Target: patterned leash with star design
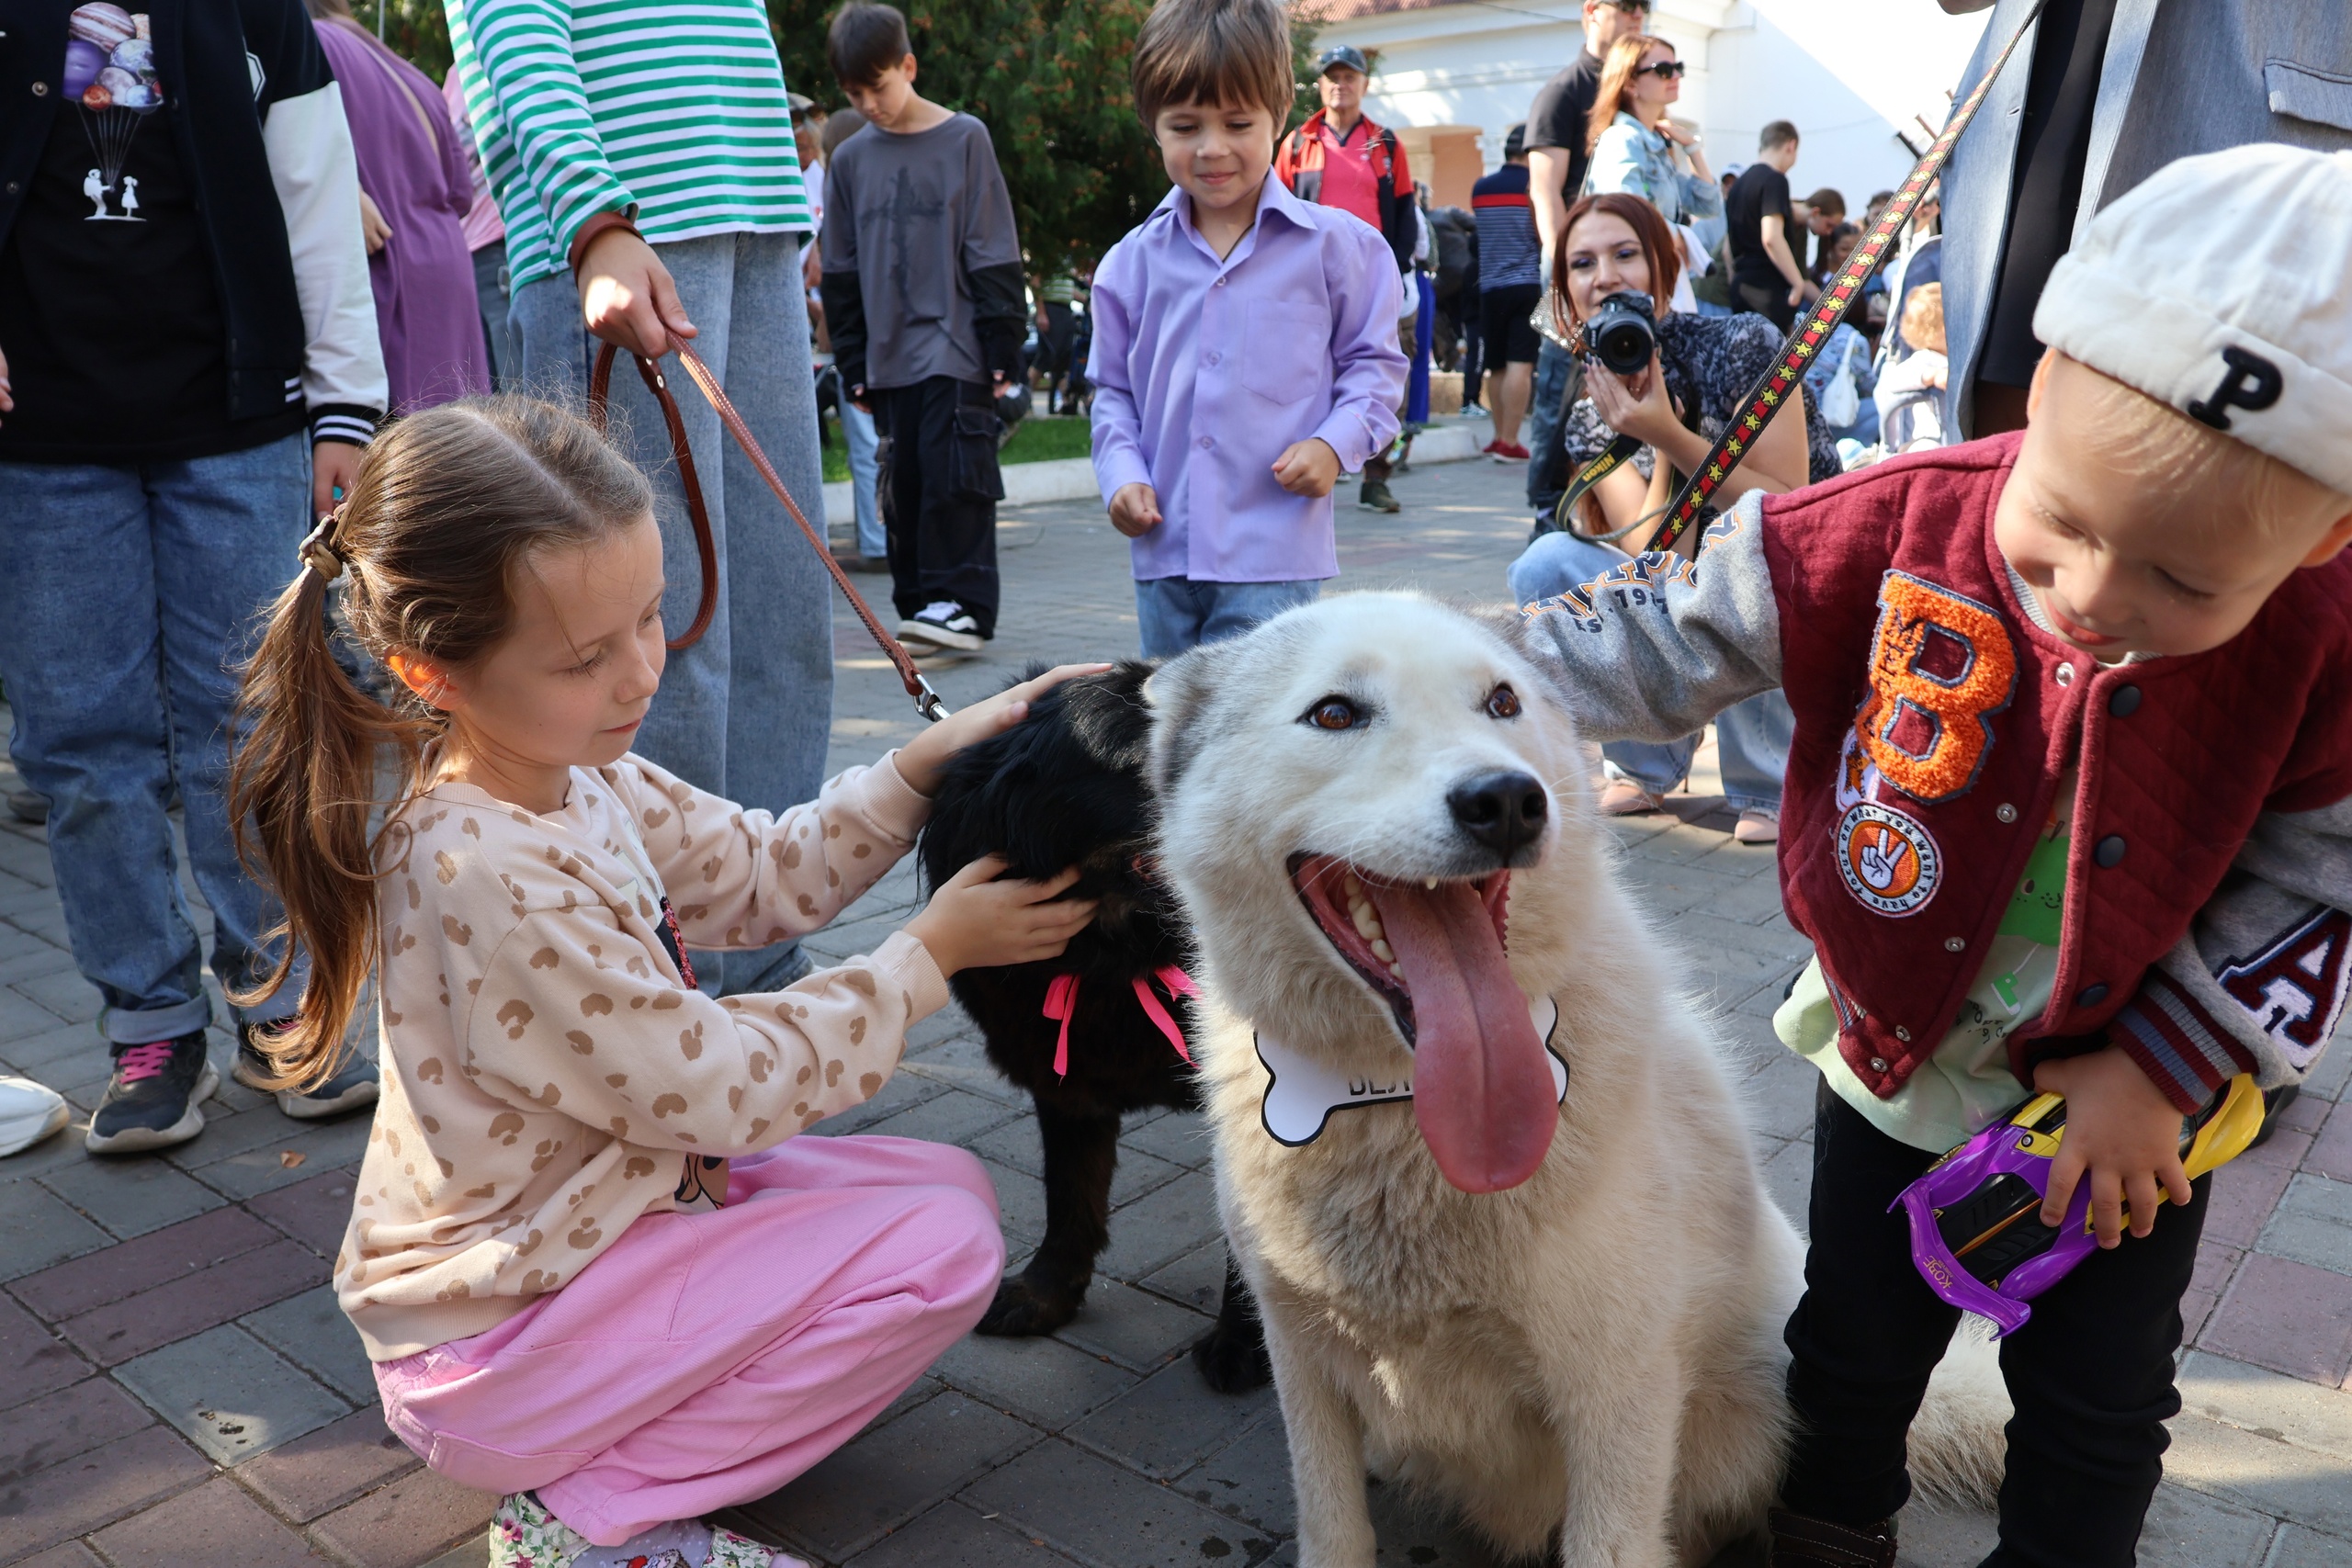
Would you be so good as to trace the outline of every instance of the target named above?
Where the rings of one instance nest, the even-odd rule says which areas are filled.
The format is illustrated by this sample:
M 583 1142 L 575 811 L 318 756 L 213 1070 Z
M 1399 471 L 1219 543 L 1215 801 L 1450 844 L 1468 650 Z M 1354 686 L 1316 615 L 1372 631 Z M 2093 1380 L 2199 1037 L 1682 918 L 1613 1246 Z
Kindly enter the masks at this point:
M 1956 107 L 1945 126 L 1838 276 L 1784 342 L 1779 359 L 1742 400 L 1746 409 L 1728 427 L 1668 505 L 1667 516 L 1645 547 L 1650 553 L 1671 550 L 1787 401 L 1796 398 L 1805 372 L 1893 248 L 1894 243 L 2043 7 L 2039 3 L 2032 6 L 1976 87 Z

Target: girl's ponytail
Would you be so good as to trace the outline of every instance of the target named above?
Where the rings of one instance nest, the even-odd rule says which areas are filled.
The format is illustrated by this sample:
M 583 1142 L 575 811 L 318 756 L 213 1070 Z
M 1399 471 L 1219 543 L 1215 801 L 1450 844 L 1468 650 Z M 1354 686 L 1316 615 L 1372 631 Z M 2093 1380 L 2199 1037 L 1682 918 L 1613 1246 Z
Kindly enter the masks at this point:
M 422 786 L 426 748 L 445 734 L 447 718 L 397 686 L 389 707 L 359 688 L 337 660 L 329 639 L 329 582 L 343 580 L 341 614 L 356 650 L 379 663 L 402 653 L 452 671 L 470 667 L 504 638 L 513 618 L 512 572 L 535 549 L 582 545 L 650 513 L 651 492 L 643 476 L 585 422 L 544 401 L 504 397 L 465 400 L 401 420 L 371 448 L 344 504 L 301 547 L 302 570 L 276 600 L 262 641 L 244 671 L 229 800 L 242 858 L 281 898 L 288 945 L 268 977 L 237 1001 L 247 1005 L 277 993 L 305 953 L 310 969 L 295 1021 L 268 1044 L 281 1088 L 317 1082 L 335 1070 L 347 1025 L 379 952 L 378 878 L 405 857 L 385 852 L 405 800 Z M 387 802 L 376 785 L 387 762 L 395 785 Z

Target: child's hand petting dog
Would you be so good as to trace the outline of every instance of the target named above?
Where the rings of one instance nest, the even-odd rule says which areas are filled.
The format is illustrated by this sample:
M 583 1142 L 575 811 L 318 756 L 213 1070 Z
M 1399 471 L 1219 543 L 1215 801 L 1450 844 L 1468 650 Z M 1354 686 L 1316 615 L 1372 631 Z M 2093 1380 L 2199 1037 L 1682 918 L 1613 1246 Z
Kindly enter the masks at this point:
M 1109 506 L 1109 516 L 1115 529 L 1125 537 L 1138 537 L 1159 525 L 1162 520 L 1154 487 L 1147 483 L 1134 482 L 1123 486 L 1114 494 Z
M 1289 492 L 1310 498 L 1319 498 L 1330 493 L 1342 468 L 1336 450 L 1319 437 L 1308 437 L 1286 447 L 1272 467 L 1278 482 Z
M 935 793 L 940 771 L 957 750 L 1012 728 L 1027 716 L 1031 703 L 1068 679 L 1103 672 L 1114 667 L 1107 663 L 1062 665 L 965 708 L 931 726 L 898 751 L 895 765 L 909 785 L 926 797 Z
M 2062 1224 L 2078 1181 L 2087 1171 L 2092 1191 L 2091 1214 L 2099 1247 L 2110 1249 L 2119 1244 L 2127 1202 L 2132 1234 L 2144 1238 L 2153 1227 L 2160 1185 L 2175 1203 L 2187 1204 L 2193 1195 L 2178 1153 L 2183 1121 L 2178 1111 L 2120 1048 L 2112 1045 L 2090 1055 L 2042 1062 L 2034 1072 L 2035 1088 L 2066 1099 L 2064 1132 L 2050 1176 L 2041 1220 L 2052 1229 Z
M 1095 915 L 1097 899 L 1057 900 L 1057 896 L 1074 884 L 1080 873 L 1074 866 L 1041 882 L 1004 878 L 1008 861 L 993 854 L 972 863 L 935 892 L 927 907 L 902 929 L 924 943 L 944 976 L 969 967 L 989 967 L 1056 958 Z

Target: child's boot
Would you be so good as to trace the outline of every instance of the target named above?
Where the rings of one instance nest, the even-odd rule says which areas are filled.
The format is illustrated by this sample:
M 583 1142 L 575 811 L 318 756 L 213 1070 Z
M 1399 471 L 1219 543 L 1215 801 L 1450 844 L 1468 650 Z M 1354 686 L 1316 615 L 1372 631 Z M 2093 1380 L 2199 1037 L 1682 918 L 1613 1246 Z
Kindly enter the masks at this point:
M 1868 1527 L 1851 1527 L 1774 1508 L 1768 1516 L 1772 1540 L 1770 1568 L 1896 1568 L 1896 1540 L 1894 1522 L 1891 1518 Z
M 488 1529 L 489 1568 L 613 1568 L 640 1564 L 645 1568 L 806 1568 L 805 1564 L 734 1533 L 689 1520 L 653 1527 L 617 1547 L 597 1547 L 558 1518 L 530 1492 L 503 1497 Z

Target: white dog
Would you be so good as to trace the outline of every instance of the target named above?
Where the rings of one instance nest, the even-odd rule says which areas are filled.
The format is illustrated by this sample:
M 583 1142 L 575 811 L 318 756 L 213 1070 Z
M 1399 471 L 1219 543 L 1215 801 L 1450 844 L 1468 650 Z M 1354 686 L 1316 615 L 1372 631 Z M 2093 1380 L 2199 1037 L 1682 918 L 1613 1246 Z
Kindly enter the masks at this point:
M 1375 1551 L 1365 1492 L 1366 1467 L 1439 1495 L 1503 1551 L 1623 1568 L 1703 1562 L 1721 1543 L 1758 1530 L 1781 1472 L 1787 1426 L 1781 1328 L 1802 1287 L 1800 1239 L 1762 1192 L 1742 1111 L 1665 953 L 1622 893 L 1587 803 L 1574 730 L 1505 631 L 1408 594 L 1333 597 L 1175 660 L 1152 681 L 1162 863 L 1195 921 L 1207 1017 L 1200 1049 L 1227 1235 L 1262 1308 L 1292 1456 L 1306 1568 L 1368 1568 Z M 1982 1495 L 1997 1477 L 2005 1403 L 1986 1356 L 1962 1354 L 1969 1388 L 1934 1392 L 1911 1442 L 1921 1478 Z

